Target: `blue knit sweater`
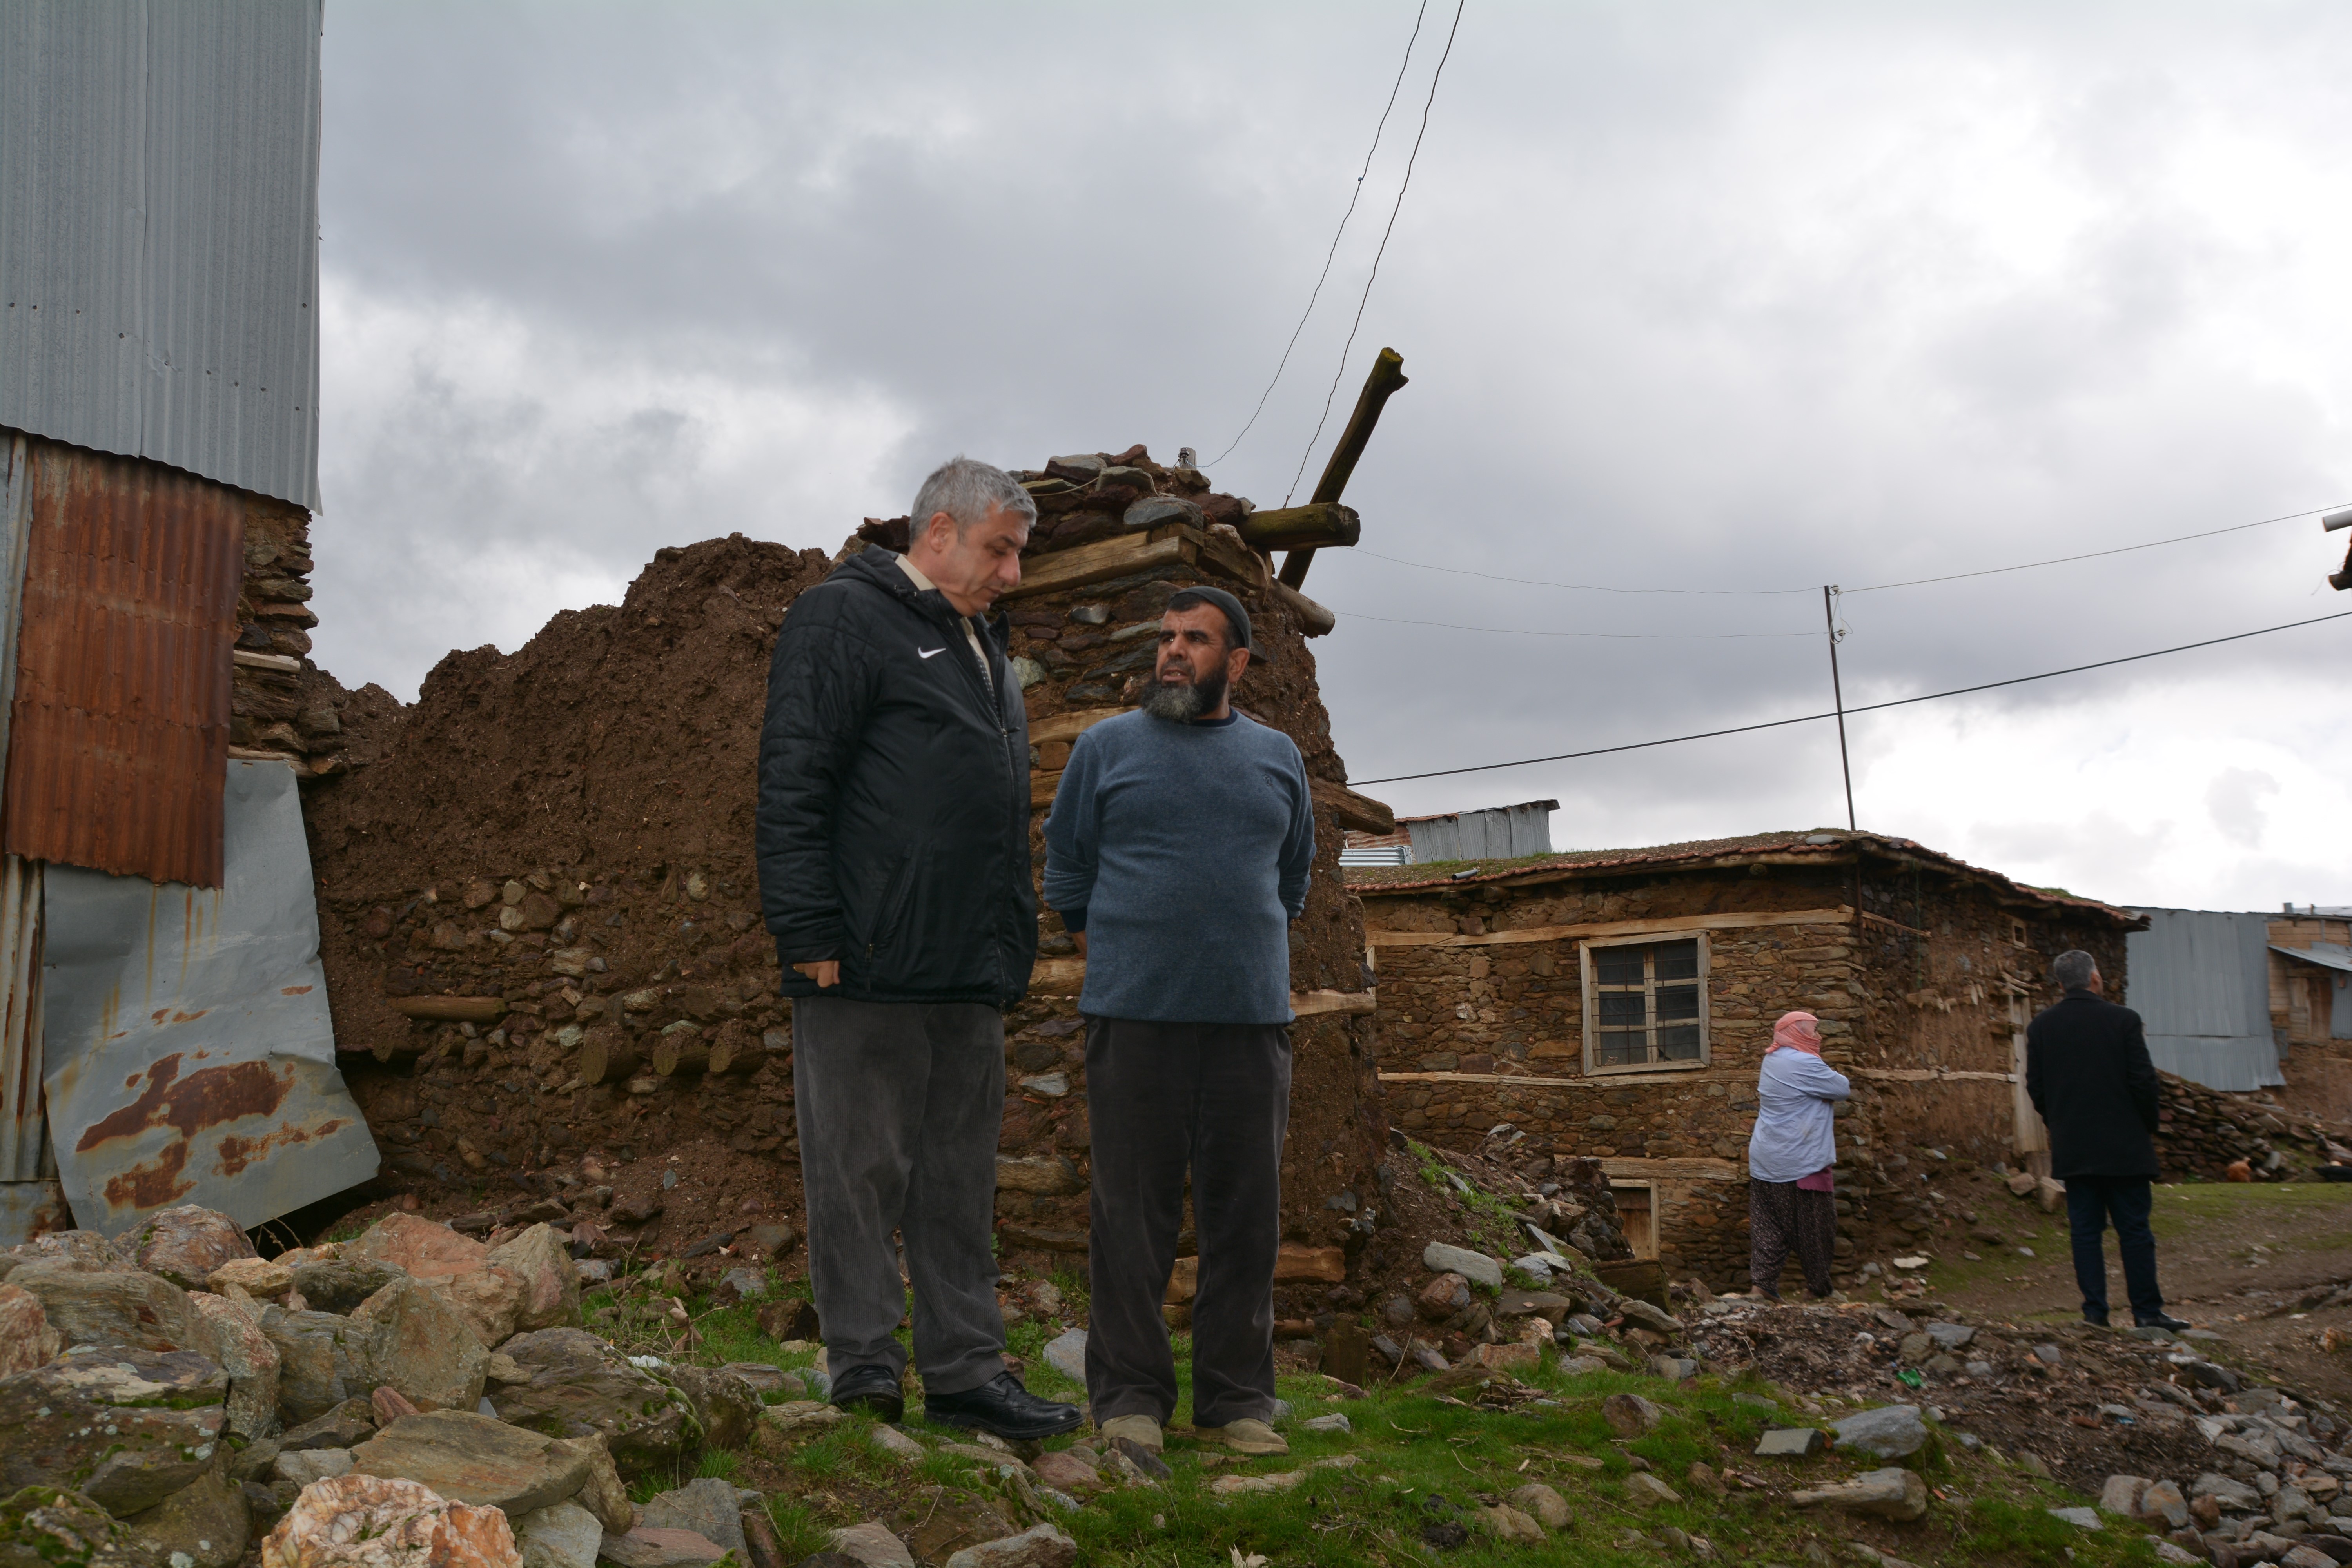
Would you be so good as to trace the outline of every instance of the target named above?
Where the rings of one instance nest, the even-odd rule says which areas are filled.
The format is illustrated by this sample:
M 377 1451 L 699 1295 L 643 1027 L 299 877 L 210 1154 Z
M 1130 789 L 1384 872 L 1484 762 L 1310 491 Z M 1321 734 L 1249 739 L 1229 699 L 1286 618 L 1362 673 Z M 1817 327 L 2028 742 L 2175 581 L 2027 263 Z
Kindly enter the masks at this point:
M 1304 910 L 1314 849 L 1313 802 L 1300 753 L 1287 735 L 1236 714 L 1223 721 L 1180 723 L 1135 710 L 1093 726 L 1075 744 L 1045 827 L 1048 856 L 1043 895 L 1072 931 L 1086 931 L 1089 949 L 1080 1009 L 1088 1016 L 1168 1022 L 1284 1024 L 1291 1021 L 1287 925 Z

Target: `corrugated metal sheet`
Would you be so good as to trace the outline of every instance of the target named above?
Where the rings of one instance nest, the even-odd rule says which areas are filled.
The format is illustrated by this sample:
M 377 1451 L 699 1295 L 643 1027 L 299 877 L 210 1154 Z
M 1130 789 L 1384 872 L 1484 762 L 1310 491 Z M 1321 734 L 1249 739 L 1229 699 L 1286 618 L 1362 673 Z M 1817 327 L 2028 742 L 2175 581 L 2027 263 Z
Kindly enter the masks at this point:
M 43 1068 L 40 952 L 43 874 L 41 864 L 10 855 L 0 858 L 0 1183 L 32 1181 L 41 1174 L 46 1126 L 41 1085 Z
M 101 451 L 141 456 L 318 510 L 318 201 L 322 0 L 243 0 L 207 6 L 159 0 L 6 0 L 0 7 L 0 425 Z
M 76 1218 L 82 1227 L 117 1234 L 153 1209 L 187 1202 L 224 1211 L 247 1227 L 369 1179 L 378 1168 L 376 1147 L 336 1068 L 310 866 L 293 771 L 283 763 L 232 763 L 226 789 L 226 882 L 216 891 L 51 867 L 45 894 L 46 1086 L 59 1169 Z
M 1545 801 L 1434 816 L 1401 819 L 1399 826 L 1410 835 L 1412 864 L 1512 858 L 1551 853 L 1549 817 L 1558 802 Z
M 60 1184 L 53 1178 L 20 1183 L 0 1183 L 0 1247 L 16 1246 L 37 1236 L 74 1228 L 73 1218 Z
M 2270 950 L 2293 959 L 2299 960 L 2336 971 L 2352 972 L 2352 949 L 2328 944 L 2318 944 L 2299 948 L 2272 944 Z
M 2268 919 L 2264 914 L 2143 909 L 2150 928 L 2127 934 L 2126 1003 L 2142 1016 L 2151 1058 L 2158 1068 L 2216 1089 L 2239 1092 L 2284 1084 L 2269 1016 Z
M 35 442 L 30 465 L 31 519 L 4 795 L 0 793 L 0 848 L 29 858 L 167 881 L 217 888 L 222 875 L 221 791 L 231 718 L 231 660 L 242 560 L 242 500 L 224 487 L 151 463 L 110 457 Z

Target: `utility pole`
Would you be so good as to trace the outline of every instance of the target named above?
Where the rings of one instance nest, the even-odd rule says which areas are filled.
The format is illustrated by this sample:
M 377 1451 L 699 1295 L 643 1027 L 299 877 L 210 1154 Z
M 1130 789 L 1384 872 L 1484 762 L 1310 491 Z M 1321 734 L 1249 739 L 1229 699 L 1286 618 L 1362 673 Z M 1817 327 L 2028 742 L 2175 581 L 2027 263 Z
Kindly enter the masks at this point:
M 1843 712 L 1837 649 L 1840 635 L 1836 626 L 1833 606 L 1833 597 L 1837 591 L 1834 585 L 1823 585 L 1823 597 L 1842 765 L 1850 830 L 1857 829 Z

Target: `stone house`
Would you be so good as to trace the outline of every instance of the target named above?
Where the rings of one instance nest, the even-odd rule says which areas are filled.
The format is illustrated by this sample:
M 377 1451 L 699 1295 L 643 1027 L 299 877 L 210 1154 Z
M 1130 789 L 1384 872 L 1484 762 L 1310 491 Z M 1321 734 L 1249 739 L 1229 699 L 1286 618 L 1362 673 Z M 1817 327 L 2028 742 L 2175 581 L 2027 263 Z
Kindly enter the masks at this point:
M 1780 1014 L 1803 1008 L 1819 1016 L 1828 1060 L 1855 1081 L 1855 1100 L 1840 1120 L 1841 1214 L 1861 1200 L 1874 1168 L 1921 1144 L 1980 1160 L 2046 1161 L 2046 1137 L 2021 1084 L 2025 1022 L 2053 999 L 2049 961 L 2070 947 L 2090 950 L 2119 989 L 2133 912 L 2055 890 L 2031 888 L 1905 840 L 1868 833 L 1814 831 L 1469 863 L 1349 868 L 1350 889 L 1362 900 L 1382 1041 L 1381 1080 L 1391 1123 L 1412 1137 L 1453 1149 L 1517 1136 L 1555 1154 L 1602 1159 L 1637 1252 L 1721 1288 L 1746 1283 L 1746 1152 L 1759 1061 Z

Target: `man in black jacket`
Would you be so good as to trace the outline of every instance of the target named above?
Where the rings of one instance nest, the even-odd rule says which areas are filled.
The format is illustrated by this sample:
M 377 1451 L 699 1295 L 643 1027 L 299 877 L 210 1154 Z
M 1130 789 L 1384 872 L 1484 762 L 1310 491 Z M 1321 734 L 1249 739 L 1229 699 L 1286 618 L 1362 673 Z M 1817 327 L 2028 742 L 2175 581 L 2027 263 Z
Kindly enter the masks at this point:
M 1036 513 L 1028 494 L 1002 470 L 960 457 L 931 474 L 917 495 L 905 556 L 875 548 L 852 558 L 793 604 L 774 648 L 761 742 L 756 843 L 763 909 L 794 1004 L 794 1089 L 809 1226 L 810 1266 L 835 1404 L 898 1419 L 907 1352 L 894 1336 L 907 1307 L 894 1229 L 914 1289 L 913 1344 L 929 1416 L 1022 1441 L 1075 1428 L 1079 1411 L 1031 1395 L 1004 1365 L 992 1215 L 1006 1072 L 1002 1010 L 1024 995 L 1037 947 L 1029 845 L 1029 753 L 1024 698 L 1009 667 L 1005 623 L 982 617 L 1019 579 L 1019 553 Z
M 2112 1218 L 2137 1324 L 2179 1331 L 2191 1325 L 2166 1313 L 2157 1275 L 2150 1183 L 2158 1173 L 2152 1137 L 2158 1121 L 2158 1081 L 2137 1012 L 2103 1000 L 2104 981 L 2091 954 L 2075 949 L 2058 955 L 2052 967 L 2064 997 L 2033 1019 L 2027 1031 L 2027 1093 L 2050 1130 L 2053 1176 L 2065 1184 L 2072 1248 L 2085 1321 L 2105 1326 L 2109 1310 L 2102 1236 Z

